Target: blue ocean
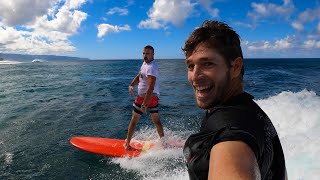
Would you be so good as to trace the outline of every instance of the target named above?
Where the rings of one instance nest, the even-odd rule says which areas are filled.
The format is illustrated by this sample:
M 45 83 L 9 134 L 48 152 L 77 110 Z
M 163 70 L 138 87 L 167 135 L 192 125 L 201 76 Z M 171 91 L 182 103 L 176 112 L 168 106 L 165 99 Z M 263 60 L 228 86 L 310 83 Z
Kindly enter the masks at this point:
M 127 87 L 139 70 L 142 60 L 113 60 L 69 61 L 50 61 L 14 63 L 0 63 L 0 179 L 18 180 L 22 179 L 40 180 L 44 179 L 89 180 L 188 180 L 188 175 L 181 149 L 159 149 L 151 150 L 137 158 L 112 158 L 85 152 L 70 146 L 69 139 L 74 136 L 94 136 L 124 139 L 131 116 L 133 97 L 130 96 Z M 277 130 L 284 149 L 289 179 L 294 180 L 315 180 L 319 178 L 320 164 L 320 59 L 245 59 L 245 90 L 253 95 L 256 101 L 271 119 Z M 195 104 L 192 90 L 187 80 L 187 72 L 184 60 L 175 60 L 157 60 L 160 77 L 160 117 L 167 137 L 177 140 L 185 140 L 191 134 L 198 131 L 205 111 L 198 108 Z M 155 127 L 150 119 L 149 114 L 144 114 L 140 120 L 133 138 L 148 140 L 158 138 Z

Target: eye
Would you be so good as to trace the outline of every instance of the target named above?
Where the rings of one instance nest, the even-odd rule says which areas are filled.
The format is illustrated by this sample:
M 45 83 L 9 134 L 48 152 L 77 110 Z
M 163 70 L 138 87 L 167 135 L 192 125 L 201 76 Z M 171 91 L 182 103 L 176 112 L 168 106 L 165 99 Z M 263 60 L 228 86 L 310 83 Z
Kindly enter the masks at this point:
M 190 72 L 191 71 L 194 69 L 194 64 L 187 64 L 187 68 Z
M 210 67 L 216 65 L 212 62 L 205 62 L 204 61 L 203 66 L 208 67 Z

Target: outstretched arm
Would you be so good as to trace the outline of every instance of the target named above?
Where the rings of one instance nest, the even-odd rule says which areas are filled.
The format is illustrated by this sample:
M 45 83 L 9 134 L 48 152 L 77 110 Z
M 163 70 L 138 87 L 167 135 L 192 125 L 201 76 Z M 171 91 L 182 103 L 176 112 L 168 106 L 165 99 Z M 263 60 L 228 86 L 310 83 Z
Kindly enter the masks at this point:
M 261 179 L 261 176 L 258 164 L 254 153 L 249 146 L 245 143 L 241 141 L 226 141 L 217 144 L 213 146 L 211 150 L 210 157 L 209 171 L 208 178 L 210 180 L 222 179 L 237 180 L 256 180 Z

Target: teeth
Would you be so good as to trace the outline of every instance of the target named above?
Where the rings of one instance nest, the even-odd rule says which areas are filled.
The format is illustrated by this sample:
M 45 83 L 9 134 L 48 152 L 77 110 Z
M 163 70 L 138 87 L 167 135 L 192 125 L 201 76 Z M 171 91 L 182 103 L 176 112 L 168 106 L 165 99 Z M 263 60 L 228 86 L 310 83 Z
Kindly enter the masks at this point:
M 206 86 L 202 86 L 196 87 L 196 90 L 199 91 L 205 90 L 210 88 L 210 86 L 208 85 Z

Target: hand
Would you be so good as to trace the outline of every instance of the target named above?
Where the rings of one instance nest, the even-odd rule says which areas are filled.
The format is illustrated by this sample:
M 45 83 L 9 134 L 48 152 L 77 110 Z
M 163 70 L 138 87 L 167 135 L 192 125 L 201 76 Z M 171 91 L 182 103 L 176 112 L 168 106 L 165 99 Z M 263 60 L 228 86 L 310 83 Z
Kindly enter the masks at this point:
M 146 113 L 147 107 L 148 106 L 142 106 L 142 104 L 140 109 L 142 113 Z
M 129 85 L 128 88 L 130 95 L 131 96 L 135 95 L 134 94 L 134 90 L 133 86 Z

